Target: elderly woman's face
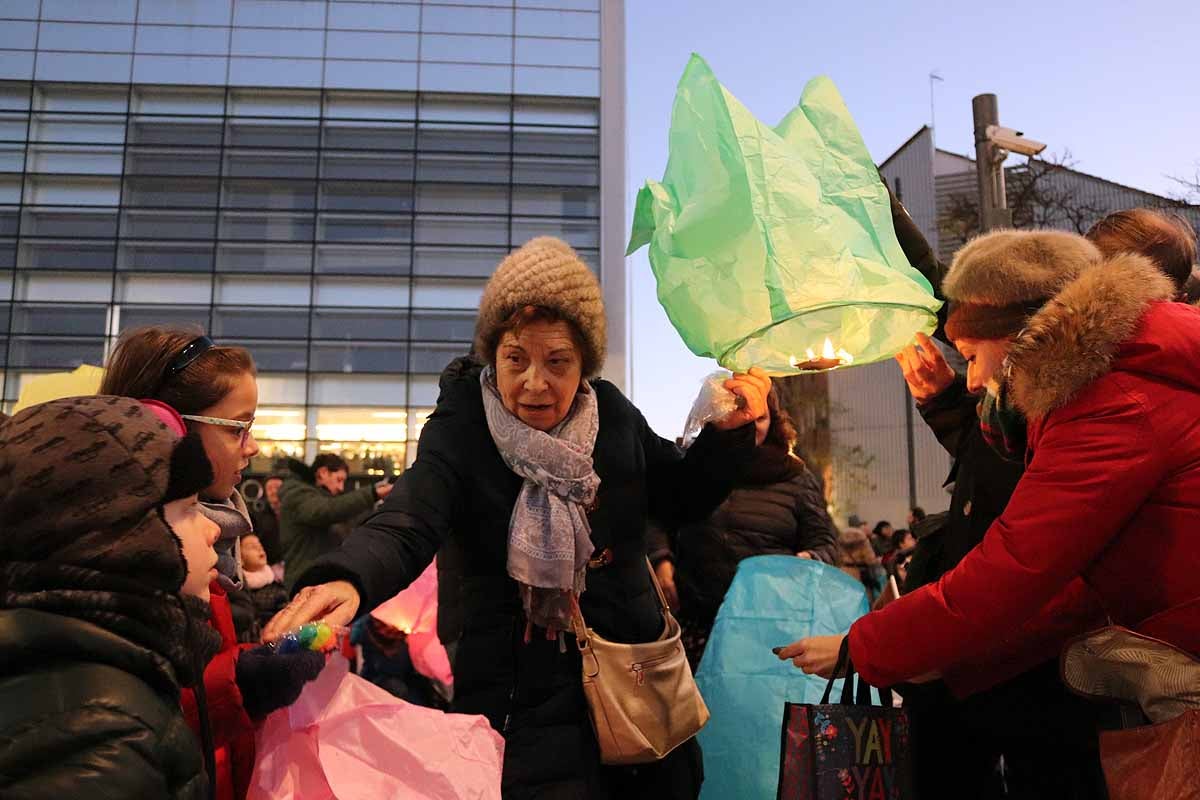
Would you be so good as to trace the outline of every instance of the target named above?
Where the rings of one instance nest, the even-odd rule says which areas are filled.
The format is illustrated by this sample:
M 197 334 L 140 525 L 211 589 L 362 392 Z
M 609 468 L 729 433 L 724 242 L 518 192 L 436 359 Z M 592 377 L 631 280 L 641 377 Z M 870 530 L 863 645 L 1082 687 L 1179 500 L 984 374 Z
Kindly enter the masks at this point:
M 535 321 L 524 326 L 519 333 L 506 332 L 501 339 L 496 354 L 496 371 L 497 387 L 505 408 L 526 424 L 538 430 L 547 431 L 559 424 L 568 414 L 582 380 L 582 358 L 573 338 L 569 323 L 562 321 L 555 322 Z
M 957 340 L 953 343 L 968 364 L 967 381 L 968 391 L 972 393 L 982 392 L 990 379 L 997 376 L 1011 346 L 1011 342 L 1006 339 L 964 339 Z

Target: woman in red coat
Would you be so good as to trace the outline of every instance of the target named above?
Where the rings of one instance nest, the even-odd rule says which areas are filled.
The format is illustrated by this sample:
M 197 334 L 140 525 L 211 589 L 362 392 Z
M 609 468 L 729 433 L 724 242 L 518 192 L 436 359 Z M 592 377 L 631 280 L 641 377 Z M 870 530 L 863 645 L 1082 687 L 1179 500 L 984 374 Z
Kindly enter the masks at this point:
M 848 635 L 852 662 L 868 682 L 882 687 L 945 672 L 1000 646 L 1017 650 L 1056 624 L 1044 604 L 1079 576 L 1115 623 L 1200 655 L 1200 434 L 1200 310 L 1171 301 L 1175 288 L 1146 258 L 1126 253 L 1105 260 L 1087 240 L 1066 233 L 1004 231 L 977 238 L 957 253 L 943 287 L 953 306 L 946 330 L 968 362 L 968 388 L 980 393 L 994 377 L 992 396 L 1006 397 L 1028 420 L 1026 471 L 1007 507 L 975 549 L 944 577 L 855 622 Z M 780 651 L 807 672 L 830 673 L 843 637 L 808 637 Z M 984 421 L 1004 424 L 1004 415 L 989 419 L 990 400 L 983 405 Z

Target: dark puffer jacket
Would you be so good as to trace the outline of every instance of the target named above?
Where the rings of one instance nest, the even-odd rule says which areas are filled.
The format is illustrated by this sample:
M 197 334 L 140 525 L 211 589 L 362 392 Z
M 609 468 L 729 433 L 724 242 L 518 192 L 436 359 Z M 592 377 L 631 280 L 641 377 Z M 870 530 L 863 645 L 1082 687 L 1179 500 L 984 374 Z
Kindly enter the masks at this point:
M 179 439 L 139 402 L 111 396 L 60 400 L 27 409 L 0 426 L 0 796 L 8 800 L 61 800 L 66 797 L 203 798 L 208 790 L 202 755 L 179 707 L 180 686 L 191 684 L 219 645 L 219 636 L 205 624 L 210 609 L 201 599 L 178 595 L 187 572 L 180 543 L 160 513 L 163 502 L 193 494 L 212 479 L 199 439 Z
M 297 587 L 341 579 L 356 584 L 366 610 L 387 599 L 418 577 L 436 553 L 439 567 L 439 633 L 445 643 L 456 646 L 454 711 L 484 715 L 505 734 L 504 797 L 630 798 L 644 796 L 620 791 L 629 768 L 601 768 L 582 690 L 580 656 L 572 636 L 566 635 L 565 648 L 539 634 L 526 642 L 518 586 L 506 571 L 510 517 L 523 481 L 505 465 L 488 429 L 482 400 L 479 365 L 460 358 L 443 373 L 438 406 L 423 428 L 417 460 L 402 476 L 380 510 L 352 533 L 339 550 L 324 557 L 297 581 Z M 753 425 L 726 432 L 706 429 L 684 456 L 677 447 L 653 433 L 639 411 L 612 384 L 594 380 L 600 427 L 593 451 L 594 468 L 601 482 L 589 522 L 596 552 L 610 551 L 611 563 L 588 571 L 581 607 L 588 624 L 607 639 L 622 642 L 649 642 L 661 635 L 662 619 L 645 560 L 647 519 L 650 514 L 672 525 L 706 516 L 723 500 L 753 449 Z M 683 763 L 696 749 L 683 746 L 658 764 L 638 766 L 639 786 L 658 799 L 696 796 L 699 764 Z
M 835 560 L 837 532 L 827 512 L 820 482 L 802 462 L 766 445 L 756 449 L 755 463 L 748 476 L 756 482 L 742 481 L 708 519 L 680 527 L 675 538 L 676 581 L 683 613 L 690 619 L 703 623 L 711 623 L 733 579 L 740 561 L 751 556 L 779 554 L 792 555 L 808 550 L 816 559 L 832 564 Z M 670 555 L 661 551 L 652 554 L 652 560 Z

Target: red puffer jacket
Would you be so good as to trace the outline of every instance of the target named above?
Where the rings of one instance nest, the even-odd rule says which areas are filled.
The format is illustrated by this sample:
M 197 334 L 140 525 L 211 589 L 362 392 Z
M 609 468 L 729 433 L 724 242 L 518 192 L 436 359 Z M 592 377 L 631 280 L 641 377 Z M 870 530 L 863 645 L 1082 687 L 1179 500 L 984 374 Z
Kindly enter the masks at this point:
M 216 800 L 245 800 L 255 761 L 255 743 L 254 726 L 245 709 L 235 676 L 236 659 L 244 647 L 238 645 L 229 602 L 225 590 L 214 580 L 211 585 L 211 612 L 209 624 L 222 635 L 222 648 L 206 667 L 204 677 L 207 707 L 214 743 L 216 766 Z M 199 717 L 195 695 L 191 689 L 184 689 L 181 694 L 181 705 L 189 725 L 201 742 Z
M 993 523 L 982 542 L 942 579 L 858 620 L 849 632 L 852 661 L 867 681 L 883 687 L 976 659 L 1001 645 L 1036 641 L 1027 624 L 1051 598 L 1079 576 L 1115 622 L 1200 655 L 1200 407 L 1200 310 L 1165 301 L 1172 289 L 1147 260 L 1125 255 L 1078 276 L 1032 318 L 1026 331 L 1015 341 L 1010 355 L 1014 401 L 1029 419 L 1027 469 L 1004 513 Z

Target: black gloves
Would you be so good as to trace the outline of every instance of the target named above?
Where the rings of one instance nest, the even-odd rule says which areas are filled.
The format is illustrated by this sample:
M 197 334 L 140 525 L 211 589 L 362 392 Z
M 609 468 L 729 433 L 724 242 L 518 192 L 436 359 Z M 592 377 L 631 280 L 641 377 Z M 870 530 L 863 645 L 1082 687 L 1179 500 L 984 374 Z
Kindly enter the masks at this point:
M 326 658 L 323 653 L 304 650 L 284 654 L 274 647 L 266 645 L 241 652 L 234 669 L 236 682 L 242 695 L 245 709 L 252 719 L 259 719 L 276 710 L 291 704 L 298 698 L 305 683 L 316 678 L 324 666 Z

